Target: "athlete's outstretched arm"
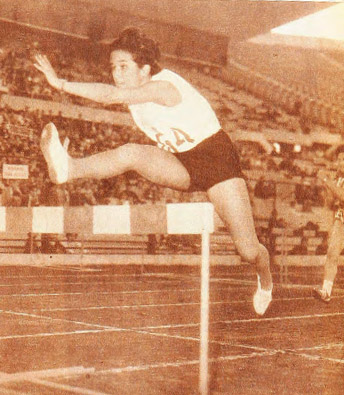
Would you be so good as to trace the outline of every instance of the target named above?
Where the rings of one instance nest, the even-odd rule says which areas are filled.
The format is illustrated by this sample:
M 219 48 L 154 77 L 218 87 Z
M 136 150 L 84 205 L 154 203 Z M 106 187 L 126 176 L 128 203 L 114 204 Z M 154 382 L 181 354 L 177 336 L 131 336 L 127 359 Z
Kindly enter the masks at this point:
M 118 88 L 113 85 L 100 83 L 69 82 L 63 79 L 58 78 L 56 72 L 45 55 L 38 55 L 35 57 L 36 63 L 33 65 L 44 74 L 49 84 L 56 89 L 81 97 L 107 105 L 118 103 L 133 104 L 152 102 L 167 106 L 174 106 L 180 102 L 180 95 L 176 88 L 170 83 L 166 81 L 151 81 L 146 83 L 139 87 L 131 88 Z

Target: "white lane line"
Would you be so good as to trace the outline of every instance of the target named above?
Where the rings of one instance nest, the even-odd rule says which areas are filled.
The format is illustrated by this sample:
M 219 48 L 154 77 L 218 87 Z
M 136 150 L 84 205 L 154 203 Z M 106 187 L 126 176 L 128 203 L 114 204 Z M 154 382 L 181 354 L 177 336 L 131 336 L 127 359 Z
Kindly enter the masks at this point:
M 111 326 L 107 326 L 96 324 L 92 324 L 71 320 L 55 318 L 48 317 L 25 313 L 9 312 L 6 313 L 17 315 L 21 315 L 28 316 L 33 318 L 46 319 L 54 321 L 65 322 L 101 328 L 97 330 L 96 329 L 85 331 L 87 330 L 82 330 L 66 332 L 40 333 L 36 334 L 20 335 L 16 335 L 6 336 L 0 337 L 0 341 L 3 340 L 21 338 L 33 338 L 53 336 L 64 336 L 84 334 L 94 333 L 117 332 L 126 332 L 138 334 L 142 334 L 148 336 L 158 337 L 175 338 L 180 340 L 193 341 L 199 342 L 199 338 L 184 336 L 175 335 L 162 333 L 156 333 L 145 330 L 129 328 L 119 328 Z M 262 350 L 266 351 L 268 349 L 259 347 L 235 344 L 232 344 L 224 342 L 214 341 L 210 341 L 215 344 L 227 345 L 232 346 L 242 347 L 261 351 Z M 175 325 L 175 327 L 184 327 L 187 325 Z
M 114 328 L 113 329 L 109 329 L 103 328 L 104 329 L 86 330 L 78 330 L 66 332 L 46 332 L 33 334 L 17 335 L 0 336 L 0 341 L 5 340 L 22 339 L 39 338 L 46 337 L 71 336 L 75 335 L 92 334 L 96 333 L 113 332 L 118 332 L 118 329 Z M 1 377 L 0 380 L 1 382 Z
M 259 351 L 268 351 L 279 352 L 282 350 L 269 349 L 265 347 L 261 347 L 249 345 L 239 344 L 235 343 L 216 340 L 209 340 L 209 343 L 214 344 L 226 346 L 244 348 Z M 143 331 L 136 331 L 139 333 L 160 337 L 172 338 L 180 340 L 189 340 L 195 342 L 199 342 L 201 338 L 197 337 L 188 336 L 169 334 L 165 333 L 153 332 L 146 331 L 142 330 Z
M 31 297 L 54 296 L 58 296 L 79 295 L 111 295 L 142 294 L 167 293 L 167 294 L 175 292 L 195 292 L 201 290 L 198 288 L 191 288 L 187 289 L 183 288 L 174 288 L 176 289 L 156 290 L 146 290 L 124 291 L 118 291 L 88 292 L 85 294 L 85 292 L 72 292 L 50 293 L 38 293 L 22 294 L 24 293 L 16 294 L 0 294 L 0 298 L 7 297 Z M 220 290 L 227 290 L 227 288 L 221 288 Z
M 21 316 L 38 319 L 42 320 L 53 321 L 78 324 L 78 325 L 82 325 L 90 327 L 105 329 L 111 329 L 121 331 L 126 331 L 129 329 L 117 328 L 113 326 L 108 326 L 90 323 L 85 322 L 60 318 L 55 318 L 47 316 L 34 314 L 30 313 L 12 311 L 8 310 L 2 310 L 2 313 Z
M 9 374 L 2 374 L 0 377 L 0 384 L 19 381 L 30 380 L 36 378 L 46 378 L 59 377 L 69 375 L 77 375 L 90 373 L 94 373 L 95 369 L 93 368 L 86 368 L 82 366 L 76 366 L 74 367 L 61 368 L 53 369 L 49 369 L 33 371 L 20 372 Z
M 138 273 L 127 273 L 129 274 L 114 273 L 108 274 L 104 273 L 100 273 L 78 272 L 77 274 L 73 272 L 73 274 L 62 274 L 54 275 L 50 274 L 36 275 L 23 275 L 12 276 L 10 275 L 6 276 L 2 276 L 1 279 L 36 279 L 38 280 L 42 278 L 46 279 L 50 278 L 54 279 L 59 278 L 69 278 L 82 277 L 86 279 L 89 278 L 94 278 L 96 277 L 105 278 L 134 277 L 134 278 L 155 277 L 162 277 L 171 278 L 175 280 L 182 279 L 188 279 L 196 281 L 199 281 L 200 277 L 199 275 L 185 275 L 173 273 L 163 272 L 165 273 Z M 214 277 L 212 278 L 215 282 L 217 280 L 226 279 L 226 277 Z M 233 279 L 233 281 L 241 281 L 237 279 Z M 231 279 L 228 276 L 227 279 Z
M 331 343 L 327 344 L 310 347 L 306 347 L 294 349 L 290 350 L 294 352 L 303 351 L 307 351 L 318 350 L 336 348 L 344 348 L 344 343 Z
M 112 373 L 113 374 L 118 374 L 128 372 L 140 371 L 153 369 L 177 367 L 193 365 L 199 365 L 199 360 L 184 361 L 168 362 L 163 362 L 155 364 L 151 364 L 131 366 L 122 367 L 118 368 L 114 368 L 103 370 L 99 370 L 95 371 L 94 375 L 99 375 Z M 214 358 L 209 358 L 209 363 L 212 363 L 228 361 L 233 361 L 243 359 L 247 359 L 260 357 L 271 356 L 275 355 L 278 352 L 274 351 L 267 351 L 263 352 L 254 352 L 249 354 L 239 355 L 226 356 Z
M 309 347 L 307 347 L 292 349 L 288 349 L 284 350 L 284 353 L 287 354 L 297 356 L 311 360 L 320 361 L 327 361 L 333 363 L 335 363 L 344 364 L 344 359 L 342 358 L 333 358 L 321 355 L 312 354 L 308 354 L 304 352 L 299 352 L 302 351 L 315 351 L 335 349 L 343 349 L 344 347 L 344 343 L 330 343 L 326 344 Z
M 150 332 L 146 330 L 135 329 L 129 328 L 120 328 L 95 324 L 82 323 L 70 320 L 62 319 L 51 319 L 65 322 L 82 324 L 89 326 L 96 326 L 102 329 L 84 330 L 79 330 L 67 332 L 38 333 L 36 334 L 18 335 L 4 336 L 0 337 L 0 341 L 2 340 L 15 339 L 30 338 L 34 338 L 56 336 L 63 336 L 78 335 L 95 333 L 116 332 L 127 332 L 146 335 L 156 337 L 174 338 L 179 340 L 199 342 L 200 339 L 197 337 L 186 336 L 161 333 Z M 221 341 L 211 340 L 210 343 L 216 344 L 257 350 L 261 351 L 265 351 L 270 350 L 265 348 L 247 345 L 237 344 L 230 343 Z M 32 316 L 36 318 L 46 318 L 50 319 L 50 317 L 40 316 L 30 314 L 20 313 L 20 315 L 25 315 Z M 186 325 L 178 325 L 182 327 Z
M 324 361 L 326 361 L 334 363 L 344 364 L 344 359 L 340 359 L 327 357 L 317 355 L 313 355 L 304 353 L 291 353 L 291 355 L 294 355 L 302 357 L 310 360 L 314 360 L 319 361 L 319 360 Z
M 146 279 L 154 276 L 131 275 L 129 276 L 125 276 L 117 275 L 120 277 L 125 277 L 135 279 L 132 281 L 110 281 L 106 282 L 92 281 L 88 281 L 91 277 L 89 276 L 84 278 L 85 281 L 69 282 L 69 281 L 60 282 L 52 284 L 47 281 L 31 282 L 25 283 L 21 282 L 0 284 L 0 288 L 14 287 L 45 286 L 52 285 L 57 286 L 80 285 L 88 285 L 86 286 L 95 285 L 116 285 L 124 283 L 127 284 L 137 284 L 141 282 L 148 284 L 151 283 L 155 284 L 160 283 L 164 284 L 165 283 L 170 284 L 183 282 L 185 285 L 185 280 L 187 280 L 187 283 L 192 283 L 199 282 L 200 278 L 198 277 L 175 277 L 171 279 L 162 278 L 158 279 Z M 230 282 L 239 283 L 243 285 L 252 284 L 256 284 L 256 282 L 243 280 L 217 279 L 211 279 L 211 281 L 216 283 L 219 282 Z M 92 278 L 97 277 L 103 277 L 101 276 L 91 276 Z M 156 275 L 158 276 L 153 277 L 166 277 L 164 276 Z M 114 277 L 113 275 L 108 277 Z
M 148 308 L 152 308 L 174 306 L 189 306 L 193 305 L 197 306 L 201 303 L 197 302 L 186 302 L 182 303 L 172 303 L 150 304 L 140 304 L 128 305 L 106 306 L 99 306 L 77 307 L 53 308 L 49 309 L 45 309 L 35 308 L 31 311 L 51 312 L 66 311 L 86 311 L 91 310 L 114 309 L 127 309 Z M 251 303 L 251 298 L 250 300 L 244 299 L 246 300 L 224 301 L 218 301 L 210 302 L 211 305 L 229 305 L 244 304 Z M 302 297 L 298 298 L 286 298 L 272 299 L 275 301 L 286 301 L 309 300 L 313 300 L 313 297 Z M 331 299 L 340 299 L 344 298 L 344 296 L 335 296 Z
M 152 333 L 145 330 L 141 328 L 140 329 L 130 328 L 126 329 L 106 326 L 95 324 L 91 324 L 83 322 L 77 322 L 72 320 L 58 319 L 52 319 L 52 320 L 77 323 L 82 325 L 91 326 L 95 326 L 101 328 L 100 332 L 105 332 L 109 331 L 118 332 L 128 332 L 142 334 L 150 336 L 154 336 L 172 338 L 177 338 L 181 340 L 190 340 L 199 342 L 199 338 L 181 336 L 157 333 Z M 249 349 L 260 350 L 258 351 L 264 350 L 263 353 L 265 355 L 273 355 L 277 353 L 282 353 L 284 354 L 288 352 L 288 350 L 275 350 L 257 347 L 248 345 L 228 343 L 225 342 L 211 341 L 213 343 L 232 346 L 233 347 L 240 347 Z M 301 356 L 310 359 L 322 359 L 327 360 L 331 362 L 344 363 L 344 360 L 339 359 L 319 357 L 301 353 L 292 353 L 295 355 Z M 325 314 L 313 316 L 303 316 L 300 318 L 313 318 L 328 316 L 340 316 L 344 315 L 344 313 L 338 313 L 334 314 Z M 30 314 L 20 313 L 16 313 L 10 312 L 10 313 L 29 316 L 33 316 L 37 318 L 45 318 L 50 319 L 50 317 L 38 316 Z M 174 325 L 168 327 L 188 327 L 191 325 L 187 324 L 185 325 Z M 282 317 L 288 319 L 297 319 L 301 316 L 296 316 L 290 317 Z M 251 321 L 253 320 L 232 320 L 236 322 Z M 259 319 L 254 321 L 259 321 L 263 319 Z M 36 337 L 40 336 L 40 334 L 37 334 Z M 241 357 L 240 355 L 239 357 L 233 359 L 237 359 Z M 215 360 L 219 360 L 222 358 L 218 358 Z M 269 321 L 272 319 L 266 319 Z M 87 333 L 85 332 L 79 332 L 82 333 Z M 200 324 L 196 324 L 194 326 L 198 325 Z
M 277 321 L 291 320 L 308 319 L 320 318 L 331 317 L 343 316 L 344 312 L 338 312 L 334 313 L 320 314 L 308 315 L 290 316 L 265 318 L 263 317 L 259 318 L 245 319 L 223 320 L 214 321 L 210 322 L 211 325 L 220 324 L 225 324 L 248 323 L 259 322 L 261 323 Z M 195 327 L 199 326 L 199 323 L 192 323 L 188 324 L 180 324 L 164 325 L 156 326 L 136 327 L 132 327 L 132 329 L 150 330 L 153 329 L 166 329 L 182 327 Z
M 60 383 L 56 383 L 45 380 L 37 379 L 31 379 L 30 382 L 48 387 L 57 390 L 64 390 L 69 392 L 67 393 L 71 393 L 83 395 L 110 395 L 112 394 L 96 391 L 90 390 L 86 388 L 83 388 L 69 385 Z
M 81 367 L 56 369 L 52 370 L 28 372 L 24 372 L 7 375 L 7 374 L 0 376 L 0 384 L 11 382 L 19 382 L 23 380 L 56 389 L 65 390 L 78 394 L 87 395 L 108 395 L 110 394 L 69 385 L 42 380 L 45 377 L 49 378 L 62 376 L 65 378 L 88 373 L 93 375 L 118 374 L 129 372 L 143 371 L 153 369 L 169 368 L 194 365 L 199 365 L 199 359 L 188 361 L 164 362 L 160 363 L 130 366 L 100 370 L 95 370 L 93 367 L 88 369 Z M 277 351 L 265 351 L 263 352 L 255 352 L 248 354 L 226 356 L 208 359 L 210 363 L 233 361 L 245 359 L 258 358 L 276 355 Z
M 121 332 L 116 328 L 103 329 L 91 330 L 81 330 L 66 332 L 53 332 L 32 334 L 22 335 L 18 335 L 0 336 L 0 341 L 4 340 L 25 339 L 36 338 L 66 336 L 70 336 L 102 333 L 100 334 L 115 332 Z M 129 329 L 125 329 L 121 330 L 124 331 L 156 337 L 162 337 L 170 339 L 176 339 L 186 341 L 200 342 L 199 337 L 184 336 L 180 335 L 176 335 L 161 333 L 157 333 L 145 331 L 138 331 L 140 330 L 133 331 Z M 221 341 L 214 340 L 210 340 L 209 343 L 216 344 L 226 346 L 244 348 L 252 350 L 261 351 L 268 351 L 266 350 L 276 351 L 276 350 L 260 347 L 254 346 Z M 0 383 L 1 381 L 1 375 L 0 377 Z
M 13 315 L 23 316 L 37 319 L 75 324 L 89 327 L 98 328 L 101 330 L 98 332 L 105 332 L 109 331 L 118 332 L 126 332 L 138 334 L 142 334 L 152 336 L 160 336 L 160 334 L 156 334 L 145 331 L 141 331 L 140 329 L 124 328 L 120 328 L 113 326 L 109 326 L 78 321 L 60 318 L 54 318 L 47 316 L 40 315 L 21 312 L 9 311 L 1 311 L 6 314 Z M 23 338 L 28 337 L 38 337 L 42 336 L 43 337 L 50 336 L 45 333 L 43 334 L 16 335 L 8 336 L 3 338 L 13 338 L 16 336 Z M 73 331 L 69 332 L 66 332 L 66 335 L 77 333 L 85 333 L 81 331 Z M 56 335 L 59 335 L 58 331 Z M 0 340 L 2 340 L 2 337 L 0 337 Z M 54 332 L 52 335 L 55 336 Z
M 140 304 L 128 305 L 106 306 L 100 306 L 78 307 L 61 308 L 43 309 L 32 309 L 32 311 L 49 312 L 55 312 L 76 311 L 101 310 L 108 309 L 113 310 L 130 309 L 149 308 L 172 307 L 198 306 L 201 303 L 197 302 L 186 302 L 182 303 L 172 303 L 150 304 Z M 224 305 L 241 304 L 249 302 L 242 299 L 242 301 L 234 301 L 226 302 L 222 301 L 210 302 L 211 305 Z
M 39 276 L 40 275 L 9 276 L 3 276 L 2 275 L 1 280 L 8 279 L 17 279 L 18 281 L 21 279 L 35 279 L 39 280 L 43 278 L 44 279 L 49 279 L 49 278 L 53 279 L 60 278 L 64 279 L 67 278 L 84 277 L 85 279 L 90 278 L 98 277 L 105 278 L 110 278 L 115 277 L 113 278 L 124 277 L 141 277 L 142 275 L 141 273 L 123 274 L 94 274 L 78 273 L 77 275 L 75 274 L 67 274 L 51 275 L 47 275 L 43 274 Z
M 4 284 L 0 284 L 0 288 L 11 288 L 15 287 L 16 288 L 20 287 L 41 286 L 41 287 L 48 286 L 67 286 L 71 285 L 76 286 L 74 285 L 95 286 L 100 285 L 104 286 L 109 285 L 116 285 L 123 284 L 127 285 L 134 284 L 138 284 L 141 282 L 148 284 L 152 283 L 155 284 L 159 283 L 160 284 L 166 284 L 179 283 L 182 281 L 173 280 L 175 281 L 162 279 L 158 280 L 147 280 L 145 279 L 143 280 L 138 279 L 134 281 L 126 281 L 118 282 L 120 281 L 98 282 L 91 282 L 87 281 L 81 282 L 61 282 L 52 284 L 43 282 L 31 283 L 24 283 L 18 282 L 20 283 Z M 189 283 L 194 283 L 195 281 L 190 280 Z
M 170 279 L 163 276 L 154 276 L 159 278 L 152 278 L 153 276 L 131 275 L 103 276 L 91 275 L 93 276 L 84 276 L 83 278 L 79 278 L 82 276 L 64 276 L 60 282 L 53 282 L 58 285 L 69 284 L 105 284 L 132 283 L 137 283 L 141 281 L 146 283 L 157 282 L 166 282 L 170 283 L 175 282 L 180 282 L 185 280 L 185 278 L 176 278 Z M 0 287 L 6 286 L 31 285 L 43 285 L 50 284 L 49 280 L 46 281 L 47 277 L 33 277 L 38 281 L 24 283 L 20 281 L 20 278 L 18 278 L 18 282 L 4 283 L 0 283 Z M 114 281 L 106 281 L 108 282 L 100 281 L 88 281 L 90 280 L 99 279 L 106 278 Z M 189 282 L 195 282 L 199 281 L 199 278 L 192 278 L 188 277 Z M 73 282 L 64 280 L 68 280 L 69 277 L 72 280 L 78 280 Z M 59 279 L 59 276 L 55 277 Z M 55 278 L 51 278 L 52 280 Z
M 1 392 L 0 393 L 8 395 L 27 395 L 27 393 L 20 392 L 13 390 L 7 389 L 9 388 L 4 387 L 5 392 Z M 1 388 L 0 390 L 1 391 Z
M 334 317 L 344 316 L 344 312 L 337 312 L 333 313 L 317 314 L 313 314 L 294 316 L 272 317 L 247 319 L 225 320 L 220 322 L 228 324 L 237 323 L 263 322 L 280 321 L 290 320 L 311 319 L 317 318 Z
M 55 318 L 47 316 L 29 313 L 12 311 L 8 310 L 2 310 L 2 313 L 13 315 L 27 316 L 28 317 L 48 320 L 52 321 L 67 322 L 73 323 L 81 325 L 91 326 L 95 328 L 111 329 L 115 329 L 115 328 L 119 331 L 133 331 L 144 330 L 167 329 L 186 327 L 198 327 L 199 323 L 159 325 L 160 326 L 133 327 L 124 329 L 125 328 L 117 328 L 113 326 L 110 326 L 88 323 L 81 321 L 70 320 L 59 318 Z M 259 318 L 245 319 L 223 320 L 214 321 L 210 322 L 211 325 L 220 324 L 224 324 L 249 323 L 258 322 L 263 323 L 277 321 L 309 319 L 331 317 L 335 317 L 344 316 L 344 312 L 338 312 L 334 313 L 320 314 L 309 315 L 287 316 L 281 317 Z
M 40 333 L 34 334 L 4 336 L 0 337 L 0 341 L 3 340 L 21 338 L 34 338 L 54 336 L 61 336 L 78 335 L 94 333 L 115 332 L 127 332 L 147 335 L 157 337 L 175 338 L 181 340 L 189 340 L 199 342 L 199 338 L 155 332 L 151 332 L 148 330 L 163 329 L 168 329 L 192 327 L 198 327 L 200 323 L 192 324 L 178 324 L 172 325 L 130 328 L 120 328 L 109 326 L 88 323 L 71 320 L 61 319 L 53 319 L 50 317 L 40 316 L 31 314 L 8 312 L 10 314 L 26 315 L 30 317 L 77 324 L 99 328 L 101 329 L 81 330 L 66 332 Z M 268 350 L 265 348 L 248 345 L 211 340 L 211 343 L 257 350 Z M 296 319 L 300 317 L 285 317 L 288 319 Z M 247 320 L 234 320 L 237 322 L 245 321 Z M 312 315 L 306 318 L 313 318 Z M 261 321 L 263 319 L 257 319 L 257 321 Z

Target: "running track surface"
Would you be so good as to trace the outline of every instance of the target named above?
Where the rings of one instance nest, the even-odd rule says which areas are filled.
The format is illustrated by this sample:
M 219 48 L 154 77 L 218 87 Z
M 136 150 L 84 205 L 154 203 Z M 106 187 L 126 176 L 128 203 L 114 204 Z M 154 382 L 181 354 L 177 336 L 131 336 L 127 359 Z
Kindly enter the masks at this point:
M 114 262 L 114 266 L 64 267 L 41 267 L 29 266 L 1 267 L 0 290 L 1 325 L 0 330 L 0 394 L 120 394 L 188 394 L 198 394 L 199 360 L 199 335 L 200 267 L 187 268 L 179 266 L 159 267 L 118 266 Z M 339 272 L 332 301 L 327 305 L 313 299 L 311 295 L 311 286 L 320 283 L 321 268 L 290 269 L 288 283 L 282 284 L 276 271 L 273 303 L 263 318 L 256 317 L 252 307 L 252 298 L 256 285 L 255 275 L 250 266 L 232 267 L 211 268 L 209 350 L 210 394 L 343 394 L 344 360 L 343 328 L 344 324 L 344 294 L 343 267 Z

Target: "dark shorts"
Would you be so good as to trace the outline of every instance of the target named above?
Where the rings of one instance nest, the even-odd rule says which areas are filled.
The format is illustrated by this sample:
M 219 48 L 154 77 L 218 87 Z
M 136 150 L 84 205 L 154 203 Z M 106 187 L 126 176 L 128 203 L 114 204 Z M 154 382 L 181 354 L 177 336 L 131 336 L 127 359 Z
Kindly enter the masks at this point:
M 240 159 L 235 147 L 227 134 L 222 129 L 220 131 L 206 139 L 199 144 L 194 148 L 188 151 L 174 154 L 189 172 L 191 180 L 189 191 L 206 191 L 213 186 L 228 179 L 237 178 L 244 178 L 240 164 Z

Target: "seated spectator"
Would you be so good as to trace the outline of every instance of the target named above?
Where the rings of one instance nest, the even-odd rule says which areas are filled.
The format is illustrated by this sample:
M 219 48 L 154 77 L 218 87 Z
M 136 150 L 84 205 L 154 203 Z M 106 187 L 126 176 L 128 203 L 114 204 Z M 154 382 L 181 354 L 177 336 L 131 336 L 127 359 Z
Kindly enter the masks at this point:
M 308 253 L 307 239 L 304 237 L 302 237 L 301 240 L 300 245 L 295 245 L 291 251 L 288 253 L 291 255 L 307 255 Z
M 55 254 L 66 253 L 66 248 L 62 245 L 58 239 L 58 235 L 49 233 L 46 234 L 42 234 L 41 237 L 41 252 L 44 254 Z
M 153 255 L 156 254 L 156 250 L 158 245 L 157 238 L 155 234 L 150 234 L 148 235 L 147 250 L 147 254 Z
M 319 225 L 314 223 L 315 222 L 309 221 L 308 221 L 306 225 L 302 228 L 305 230 L 313 230 L 318 231 L 319 229 Z
M 264 180 L 264 177 L 260 177 L 260 178 L 257 182 L 254 189 L 254 196 L 258 198 L 265 199 L 275 197 L 275 193 L 276 193 L 275 189 L 275 185 L 273 182 Z
M 327 238 L 323 237 L 321 242 L 317 247 L 315 251 L 315 255 L 326 255 L 328 250 L 328 247 Z
M 37 239 L 37 235 L 34 234 L 30 232 L 28 234 L 28 238 L 24 246 L 24 251 L 22 251 L 26 254 L 33 253 L 37 253 L 41 252 L 38 240 Z

